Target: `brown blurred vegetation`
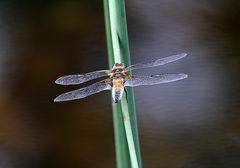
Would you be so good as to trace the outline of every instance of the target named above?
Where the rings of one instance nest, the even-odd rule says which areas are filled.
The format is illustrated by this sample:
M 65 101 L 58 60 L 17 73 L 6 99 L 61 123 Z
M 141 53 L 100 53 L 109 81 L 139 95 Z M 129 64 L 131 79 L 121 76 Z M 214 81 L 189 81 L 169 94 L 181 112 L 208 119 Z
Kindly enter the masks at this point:
M 87 72 L 102 69 L 107 69 L 107 53 L 105 41 L 104 19 L 102 1 L 73 0 L 47 1 L 24 1 L 0 1 L 0 117 L 0 167 L 8 168 L 77 167 L 89 168 L 94 167 L 110 168 L 115 166 L 114 140 L 111 109 L 110 93 L 104 92 L 82 100 L 62 103 L 53 103 L 53 98 L 62 92 L 78 88 L 78 86 L 60 87 L 54 84 L 54 80 L 61 75 Z M 145 91 L 143 95 L 136 93 L 141 146 L 142 146 L 143 167 L 152 168 L 197 168 L 201 167 L 218 168 L 240 167 L 240 126 L 239 117 L 240 101 L 239 97 L 240 89 L 239 67 L 240 59 L 240 22 L 240 7 L 238 1 L 212 1 L 208 2 L 184 1 L 180 3 L 176 1 L 156 1 L 152 0 L 148 2 L 127 1 L 127 8 L 130 44 L 134 62 L 151 59 L 147 56 L 140 58 L 140 54 L 151 54 L 150 49 L 157 53 L 159 48 L 165 51 L 175 49 L 179 51 L 191 48 L 190 55 L 193 59 L 188 60 L 184 70 L 188 71 L 194 81 L 194 76 L 198 76 L 197 66 L 210 66 L 217 64 L 225 74 L 225 78 L 218 78 L 220 91 L 221 100 L 211 95 L 201 98 L 209 101 L 197 106 L 187 106 L 183 109 L 174 106 L 160 105 L 162 99 L 145 94 L 149 93 L 154 94 L 155 90 L 150 92 L 151 88 Z M 169 30 L 167 25 L 176 26 L 171 20 L 177 21 L 176 25 L 183 22 L 193 32 L 183 32 L 182 44 L 180 49 L 154 41 L 153 32 L 160 32 L 171 41 L 172 34 L 166 35 L 164 31 Z M 195 119 L 187 115 L 200 106 L 204 108 L 210 106 L 217 111 L 207 124 L 203 121 L 197 126 L 188 125 L 189 120 Z M 166 125 L 162 124 L 158 119 L 162 110 L 174 108 L 166 118 Z M 180 101 L 191 92 L 190 85 L 183 87 L 181 94 L 177 100 Z M 207 90 L 198 89 L 194 97 L 190 97 L 186 104 L 190 104 Z M 202 60 L 193 60 L 195 55 L 201 50 L 208 55 L 204 55 Z M 180 125 L 173 122 L 167 123 L 181 117 L 184 119 Z M 174 104 L 176 94 L 169 94 L 170 98 L 165 97 Z M 178 115 L 172 112 L 179 108 Z M 153 17 L 161 18 L 158 23 Z M 192 37 L 192 41 L 183 40 Z M 79 86 L 80 87 L 90 84 L 91 82 Z M 165 27 L 159 22 L 166 23 Z M 197 118 L 202 116 L 193 114 Z M 218 77 L 215 73 L 209 74 Z M 161 13 L 163 8 L 167 11 Z M 203 61 L 209 61 L 213 64 L 207 63 Z M 155 115 L 150 111 L 156 111 Z M 156 46 L 152 47 L 153 42 Z

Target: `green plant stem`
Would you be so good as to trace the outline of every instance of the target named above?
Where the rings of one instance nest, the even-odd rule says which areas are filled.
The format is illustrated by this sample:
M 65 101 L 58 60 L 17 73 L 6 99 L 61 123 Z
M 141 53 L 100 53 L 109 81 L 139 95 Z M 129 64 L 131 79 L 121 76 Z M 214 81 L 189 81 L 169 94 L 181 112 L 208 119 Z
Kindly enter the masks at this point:
M 130 156 L 131 160 L 131 164 L 133 168 L 139 168 L 139 165 L 137 157 L 137 153 L 133 137 L 132 127 L 131 125 L 131 121 L 129 117 L 130 116 L 127 102 L 126 95 L 127 94 L 125 94 L 121 102 L 122 111 L 124 124 L 126 135 L 129 151 Z
M 115 139 L 116 152 L 117 160 L 117 168 L 135 168 L 142 167 L 141 164 L 140 150 L 138 136 L 135 107 L 133 91 L 132 88 L 126 88 L 127 92 L 127 101 L 126 99 L 126 95 L 124 95 L 120 103 L 116 103 L 112 102 L 113 112 Z M 126 19 L 125 8 L 125 4 L 124 0 L 104 0 L 104 5 L 105 21 L 107 40 L 108 53 L 109 63 L 110 70 L 115 62 L 123 63 L 130 66 L 130 56 L 128 42 L 127 28 Z

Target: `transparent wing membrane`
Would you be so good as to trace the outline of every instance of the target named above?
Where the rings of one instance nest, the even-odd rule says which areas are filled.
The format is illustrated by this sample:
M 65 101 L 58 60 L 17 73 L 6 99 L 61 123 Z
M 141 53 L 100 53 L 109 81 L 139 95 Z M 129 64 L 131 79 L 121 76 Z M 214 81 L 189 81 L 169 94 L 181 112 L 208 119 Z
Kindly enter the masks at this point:
M 56 102 L 67 101 L 72 100 L 84 98 L 93 94 L 98 93 L 105 90 L 110 90 L 111 88 L 111 87 L 110 83 L 104 80 L 99 82 L 98 82 L 87 87 L 72 91 L 64 93 L 60 95 L 53 100 Z
M 79 84 L 98 78 L 103 77 L 107 77 L 105 80 L 98 82 L 86 87 L 68 92 L 64 93 L 60 95 L 54 99 L 55 102 L 59 102 L 79 99 L 84 98 L 93 94 L 98 93 L 105 90 L 111 90 L 112 86 L 111 83 L 114 78 L 124 78 L 125 82 L 124 81 L 124 86 L 134 86 L 149 85 L 153 85 L 172 82 L 184 79 L 188 77 L 186 74 L 167 74 L 147 76 L 130 76 L 125 73 L 131 70 L 153 67 L 162 65 L 176 61 L 186 56 L 186 53 L 181 53 L 183 54 L 174 55 L 167 57 L 147 62 L 131 65 L 125 68 L 125 66 L 119 66 L 120 63 L 115 63 L 116 67 L 111 70 L 103 70 L 91 72 L 83 74 L 69 75 L 63 76 L 59 78 L 55 81 L 56 84 L 65 85 L 75 85 Z
M 140 63 L 128 66 L 126 69 L 128 70 L 126 71 L 132 70 L 145 68 L 158 66 L 166 64 L 172 62 L 176 61 L 188 55 L 185 53 L 181 53 L 183 54 L 174 55 L 167 57 L 159 59 L 144 63 Z
M 125 85 L 126 86 L 133 86 L 150 85 L 154 85 L 159 84 L 172 82 L 184 79 L 188 77 L 186 74 L 164 74 L 160 75 L 146 76 L 144 76 L 134 77 L 126 80 Z
M 108 70 L 99 70 L 101 71 L 96 71 L 88 73 L 82 74 L 73 75 L 69 75 L 63 76 L 59 78 L 55 81 L 56 84 L 65 85 L 74 85 L 83 83 L 88 81 L 91 80 L 102 77 L 107 76 L 111 72 Z

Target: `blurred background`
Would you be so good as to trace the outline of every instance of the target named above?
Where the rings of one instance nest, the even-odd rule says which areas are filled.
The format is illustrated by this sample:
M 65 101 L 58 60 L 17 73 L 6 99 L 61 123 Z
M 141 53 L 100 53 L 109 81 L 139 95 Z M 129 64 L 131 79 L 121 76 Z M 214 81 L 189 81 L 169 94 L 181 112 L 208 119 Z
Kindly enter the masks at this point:
M 115 167 L 115 156 L 113 127 L 110 92 L 106 91 L 81 100 L 61 103 L 53 103 L 54 97 L 64 92 L 91 84 L 91 82 L 78 86 L 59 86 L 54 84 L 55 79 L 63 75 L 88 72 L 108 68 L 103 8 L 103 1 L 71 0 L 42 0 L 38 1 L 22 0 L 0 0 L 0 168 L 77 168 L 110 168 Z M 145 75 L 167 73 L 187 73 L 189 78 L 178 82 L 160 85 L 139 87 L 135 88 L 135 94 L 143 167 L 152 168 L 236 168 L 240 167 L 240 23 L 240 4 L 238 0 L 204 0 L 200 1 L 190 0 L 150 0 L 146 1 L 134 0 L 127 0 L 126 5 L 132 63 L 150 60 L 184 52 L 188 53 L 188 57 L 162 67 L 139 70 L 134 73 Z

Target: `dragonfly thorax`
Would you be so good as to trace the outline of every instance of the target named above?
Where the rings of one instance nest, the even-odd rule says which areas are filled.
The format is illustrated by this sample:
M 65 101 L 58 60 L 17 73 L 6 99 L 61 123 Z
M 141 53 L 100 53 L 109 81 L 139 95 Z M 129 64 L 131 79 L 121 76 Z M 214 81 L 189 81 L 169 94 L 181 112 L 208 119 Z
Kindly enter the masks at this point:
M 115 73 L 112 77 L 113 79 L 122 78 L 123 77 L 122 73 Z
M 125 64 L 121 63 L 115 63 L 110 74 L 110 78 L 114 79 L 119 78 L 124 78 L 127 74 L 126 73 L 125 66 L 126 68 Z

